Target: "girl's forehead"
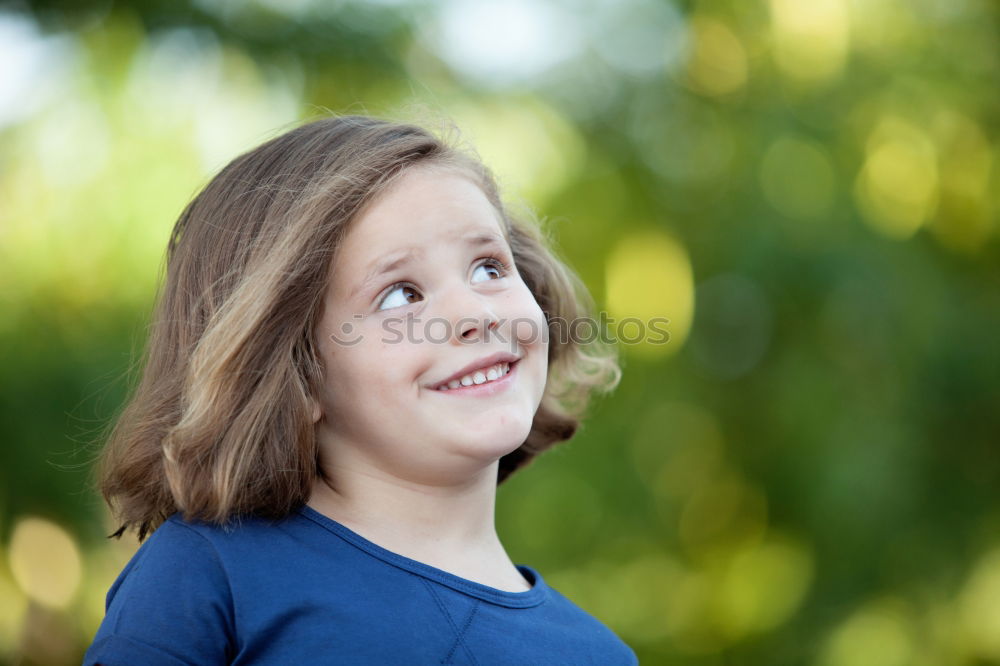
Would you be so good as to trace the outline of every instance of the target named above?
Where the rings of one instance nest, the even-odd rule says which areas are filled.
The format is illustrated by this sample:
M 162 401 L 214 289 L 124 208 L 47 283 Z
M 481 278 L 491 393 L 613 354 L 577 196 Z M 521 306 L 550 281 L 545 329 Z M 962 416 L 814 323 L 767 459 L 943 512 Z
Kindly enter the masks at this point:
M 466 174 L 452 170 L 415 169 L 404 175 L 352 221 L 335 254 L 332 274 L 335 290 L 343 295 L 365 293 L 392 274 L 429 262 L 445 262 L 466 252 L 490 252 L 510 254 L 506 221 L 478 184 Z
M 507 244 L 507 224 L 502 215 L 480 186 L 468 174 L 452 169 L 416 168 L 403 175 L 385 192 L 362 211 L 349 225 L 339 248 L 345 251 L 344 259 L 352 263 L 363 258 L 427 246 L 434 248 L 464 243 L 471 236 L 494 236 Z

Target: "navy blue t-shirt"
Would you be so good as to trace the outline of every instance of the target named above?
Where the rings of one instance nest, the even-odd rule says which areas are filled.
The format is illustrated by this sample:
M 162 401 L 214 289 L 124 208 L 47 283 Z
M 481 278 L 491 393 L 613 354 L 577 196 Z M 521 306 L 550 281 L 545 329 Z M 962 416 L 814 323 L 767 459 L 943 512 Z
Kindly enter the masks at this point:
M 256 664 L 594 664 L 637 664 L 635 653 L 608 628 L 553 589 L 531 567 L 517 567 L 533 587 L 525 592 L 507 592 L 477 583 L 386 550 L 306 505 L 286 518 L 276 521 L 251 518 L 228 527 L 185 521 L 176 513 L 145 541 L 111 587 L 107 597 L 107 613 L 84 660 L 85 666 Z

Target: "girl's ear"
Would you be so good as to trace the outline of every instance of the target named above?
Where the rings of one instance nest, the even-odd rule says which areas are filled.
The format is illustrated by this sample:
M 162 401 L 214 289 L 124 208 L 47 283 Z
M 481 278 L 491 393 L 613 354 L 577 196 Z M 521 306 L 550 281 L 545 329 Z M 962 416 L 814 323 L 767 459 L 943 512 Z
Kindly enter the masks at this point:
M 319 403 L 314 397 L 310 397 L 310 401 L 312 405 L 312 420 L 315 425 L 322 417 L 322 411 L 321 407 Z

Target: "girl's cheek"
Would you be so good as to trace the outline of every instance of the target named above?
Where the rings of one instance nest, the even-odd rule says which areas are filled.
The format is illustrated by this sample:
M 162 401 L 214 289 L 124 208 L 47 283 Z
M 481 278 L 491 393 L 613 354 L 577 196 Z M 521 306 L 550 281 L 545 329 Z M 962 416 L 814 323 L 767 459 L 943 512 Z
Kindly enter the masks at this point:
M 545 341 L 546 325 L 544 314 L 533 297 L 529 293 L 512 316 L 513 328 L 512 334 L 522 346 L 534 346 L 543 345 Z
M 525 293 L 522 306 L 526 317 L 534 320 L 541 325 L 545 325 L 545 316 L 541 308 L 529 290 L 525 286 Z

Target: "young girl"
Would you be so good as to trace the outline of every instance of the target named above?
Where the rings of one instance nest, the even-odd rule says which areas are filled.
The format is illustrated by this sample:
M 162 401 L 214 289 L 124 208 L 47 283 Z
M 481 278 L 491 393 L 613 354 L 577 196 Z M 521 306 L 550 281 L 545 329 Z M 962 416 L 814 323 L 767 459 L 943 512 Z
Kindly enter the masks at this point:
M 143 544 L 108 591 L 106 616 L 85 658 L 85 664 L 634 664 L 637 657 L 610 630 L 557 592 L 532 568 L 511 563 L 493 527 L 496 486 L 539 452 L 573 436 L 588 395 L 614 386 L 619 368 L 608 350 L 555 335 L 557 325 L 588 315 L 586 294 L 573 274 L 550 253 L 537 229 L 509 217 L 492 177 L 480 161 L 448 146 L 421 128 L 362 117 L 340 117 L 312 122 L 275 139 L 231 162 L 182 213 L 169 242 L 166 280 L 153 323 L 143 377 L 111 435 L 102 464 L 102 491 L 122 525 L 115 536 L 134 528 Z

